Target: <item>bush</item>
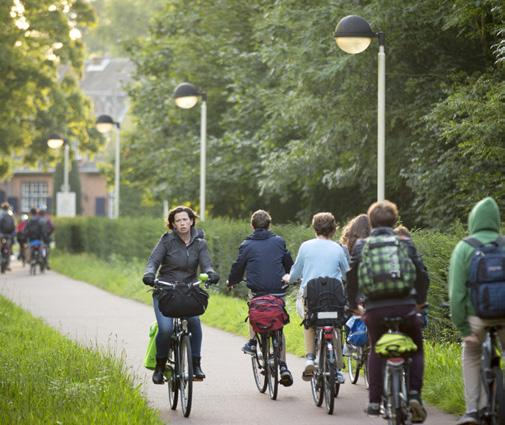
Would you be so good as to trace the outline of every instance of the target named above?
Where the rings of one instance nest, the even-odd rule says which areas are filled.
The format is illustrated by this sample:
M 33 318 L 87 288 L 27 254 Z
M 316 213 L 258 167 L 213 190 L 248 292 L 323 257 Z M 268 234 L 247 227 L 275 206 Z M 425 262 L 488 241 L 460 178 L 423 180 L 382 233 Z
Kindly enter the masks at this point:
M 55 236 L 57 248 L 71 253 L 89 252 L 104 260 L 114 256 L 127 261 L 134 260 L 146 261 L 159 238 L 166 230 L 161 219 L 145 218 L 121 218 L 114 220 L 97 217 L 86 218 L 56 219 L 57 232 Z M 448 234 L 426 230 L 412 231 L 412 237 L 423 257 L 430 275 L 431 283 L 429 294 L 430 312 L 430 322 L 425 334 L 431 339 L 439 341 L 456 341 L 458 336 L 448 317 L 448 313 L 439 306 L 447 299 L 447 275 L 449 260 L 453 249 L 457 242 L 464 234 L 463 227 L 457 227 Z M 224 293 L 225 281 L 238 252 L 238 248 L 245 237 L 251 233 L 251 228 L 248 222 L 219 218 L 199 223 L 199 227 L 204 230 L 214 267 L 222 277 L 219 290 Z M 284 238 L 293 257 L 295 259 L 300 243 L 313 237 L 313 230 L 300 224 L 275 225 L 272 230 Z M 232 295 L 244 298 L 247 293 L 246 285 L 241 285 L 232 291 Z

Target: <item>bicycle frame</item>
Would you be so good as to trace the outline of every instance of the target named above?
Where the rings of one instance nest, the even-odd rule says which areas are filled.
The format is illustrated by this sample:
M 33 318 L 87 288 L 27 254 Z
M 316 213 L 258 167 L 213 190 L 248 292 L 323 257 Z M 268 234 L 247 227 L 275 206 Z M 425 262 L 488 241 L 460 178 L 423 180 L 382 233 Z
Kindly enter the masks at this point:
M 315 341 L 316 355 L 315 370 L 311 382 L 312 395 L 316 406 L 320 407 L 324 399 L 328 415 L 333 414 L 334 406 L 334 400 L 338 395 L 340 387 L 340 383 L 336 382 L 336 374 L 339 364 L 339 352 L 341 353 L 341 346 L 339 351 L 338 344 L 341 344 L 341 340 L 340 329 L 335 326 L 321 326 L 315 328 Z

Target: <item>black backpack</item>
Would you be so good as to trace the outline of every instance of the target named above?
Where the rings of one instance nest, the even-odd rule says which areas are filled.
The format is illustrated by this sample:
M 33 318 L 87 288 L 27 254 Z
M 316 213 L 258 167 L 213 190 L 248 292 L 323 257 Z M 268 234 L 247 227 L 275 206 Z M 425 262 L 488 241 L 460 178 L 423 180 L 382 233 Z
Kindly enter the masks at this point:
M 324 326 L 341 326 L 345 321 L 345 309 L 346 299 L 343 284 L 338 279 L 327 277 L 321 277 L 310 280 L 307 284 L 305 298 L 307 313 L 304 323 L 305 327 Z
M 15 230 L 16 228 L 14 219 L 10 214 L 6 213 L 2 216 L 2 217 L 0 221 L 0 232 L 4 234 L 11 234 L 16 231 Z
M 24 232 L 26 236 L 29 240 L 42 240 L 43 236 L 43 230 L 39 218 L 33 217 L 27 222 Z
M 472 237 L 468 237 L 463 240 L 475 249 L 471 259 L 467 284 L 470 290 L 470 299 L 478 317 L 485 319 L 505 318 L 505 237 L 499 236 L 495 241 L 485 244 Z

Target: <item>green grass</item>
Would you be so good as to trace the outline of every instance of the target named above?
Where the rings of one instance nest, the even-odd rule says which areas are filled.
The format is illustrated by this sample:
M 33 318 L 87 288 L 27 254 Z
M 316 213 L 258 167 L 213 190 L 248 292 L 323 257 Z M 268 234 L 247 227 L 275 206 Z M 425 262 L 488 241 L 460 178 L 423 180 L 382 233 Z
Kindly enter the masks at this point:
M 55 251 L 52 261 L 52 265 L 54 269 L 73 278 L 91 283 L 113 293 L 151 304 L 151 296 L 141 281 L 144 266 L 144 262 L 132 261 L 126 262 L 119 259 L 107 262 L 98 259 L 87 254 L 72 255 Z M 425 375 L 423 396 L 426 401 L 449 413 L 460 414 L 464 412 L 464 406 L 460 348 L 458 344 L 441 344 L 428 341 L 425 345 Z M 244 320 L 247 315 L 246 301 L 212 292 L 206 313 L 201 317 L 202 321 L 208 325 L 239 335 L 248 336 L 248 325 Z M 294 298 L 288 298 L 287 307 L 292 321 L 284 328 L 287 341 L 287 350 L 296 355 L 302 356 L 304 352 L 303 333 L 299 316 L 295 313 Z
M 0 297 L 0 372 L 0 423 L 5 424 L 28 424 L 33 425 L 66 424 L 162 424 L 156 411 L 148 407 L 147 403 L 125 369 L 122 359 L 116 359 L 112 355 L 84 348 L 70 341 L 43 323 L 4 298 Z

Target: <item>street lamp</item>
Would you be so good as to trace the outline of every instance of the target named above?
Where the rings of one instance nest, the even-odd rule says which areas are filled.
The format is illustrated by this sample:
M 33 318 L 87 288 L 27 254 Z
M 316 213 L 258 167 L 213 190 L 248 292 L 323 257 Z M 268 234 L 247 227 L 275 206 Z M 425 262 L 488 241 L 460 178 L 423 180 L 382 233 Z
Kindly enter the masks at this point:
M 48 138 L 47 142 L 48 146 L 52 149 L 60 149 L 64 144 L 64 182 L 61 188 L 61 192 L 67 193 L 70 191 L 69 182 L 69 165 L 68 167 L 69 159 L 69 144 L 61 135 L 57 134 L 51 134 Z
M 119 208 L 120 186 L 120 123 L 115 121 L 108 115 L 100 115 L 96 121 L 96 127 L 99 132 L 103 134 L 109 133 L 114 126 L 116 129 L 115 162 L 115 183 L 114 204 L 114 208 L 113 218 L 119 218 Z
M 355 15 L 350 15 L 341 19 L 337 25 L 335 32 L 335 38 L 337 46 L 344 51 L 351 54 L 357 54 L 362 52 L 367 49 L 373 39 L 377 38 L 379 43 L 378 62 L 378 129 L 377 174 L 377 200 L 382 202 L 385 198 L 385 34 L 382 32 L 374 33 L 367 21 L 360 17 Z
M 189 83 L 181 83 L 176 88 L 173 95 L 177 106 L 183 109 L 190 109 L 196 105 L 200 96 L 201 100 L 201 117 L 200 140 L 200 220 L 205 221 L 205 214 L 206 170 L 206 130 L 207 112 L 206 105 L 207 97 L 206 93 Z

